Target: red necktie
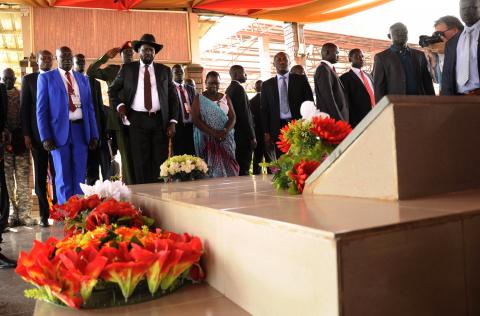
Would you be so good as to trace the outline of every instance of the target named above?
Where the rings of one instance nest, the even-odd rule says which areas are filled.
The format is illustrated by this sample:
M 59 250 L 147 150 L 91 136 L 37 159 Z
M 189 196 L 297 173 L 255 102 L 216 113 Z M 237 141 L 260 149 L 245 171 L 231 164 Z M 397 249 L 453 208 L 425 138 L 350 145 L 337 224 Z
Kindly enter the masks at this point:
M 152 100 L 151 87 L 150 74 L 148 70 L 148 66 L 150 65 L 145 65 L 144 80 L 144 105 L 148 112 L 149 111 L 152 109 Z
M 179 91 L 180 93 L 183 111 L 185 119 L 188 120 L 189 118 L 189 114 L 186 109 L 185 105 L 187 102 L 185 95 L 185 91 L 182 86 L 181 84 L 177 87 L 179 87 Z
M 370 97 L 372 108 L 375 107 L 376 102 L 375 101 L 374 93 L 372 89 L 366 76 L 362 70 L 360 70 L 360 74 L 365 87 Z
M 70 73 L 68 71 L 64 74 L 66 74 L 67 82 L 67 92 L 69 100 L 69 110 L 73 113 L 76 109 L 75 105 L 73 103 L 72 95 L 74 95 L 74 90 L 72 81 Z

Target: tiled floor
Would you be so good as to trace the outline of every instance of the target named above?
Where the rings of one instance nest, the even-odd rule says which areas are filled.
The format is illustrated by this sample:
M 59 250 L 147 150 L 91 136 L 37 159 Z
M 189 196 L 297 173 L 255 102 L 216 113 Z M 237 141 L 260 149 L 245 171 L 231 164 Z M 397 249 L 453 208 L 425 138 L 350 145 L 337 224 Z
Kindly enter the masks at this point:
M 22 280 L 14 271 L 14 269 L 8 269 L 6 270 L 0 269 L 0 315 L 5 316 L 22 316 L 33 315 L 35 304 L 35 300 L 25 298 L 23 294 L 24 290 L 30 287 L 27 283 Z M 2 254 L 11 259 L 17 259 L 20 251 L 30 249 L 35 239 L 44 241 L 52 235 L 59 238 L 63 237 L 63 227 L 59 226 L 47 228 L 42 228 L 39 226 L 32 227 L 18 227 L 12 231 L 3 233 Z

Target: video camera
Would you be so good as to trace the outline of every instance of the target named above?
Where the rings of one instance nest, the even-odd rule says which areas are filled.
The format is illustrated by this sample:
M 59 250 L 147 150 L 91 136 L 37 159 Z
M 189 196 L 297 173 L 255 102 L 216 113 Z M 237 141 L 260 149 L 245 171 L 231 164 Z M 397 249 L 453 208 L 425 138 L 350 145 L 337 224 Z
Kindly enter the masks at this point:
M 419 45 L 424 48 L 436 43 L 442 42 L 442 39 L 443 33 L 437 31 L 432 34 L 432 36 L 422 35 L 419 38 Z

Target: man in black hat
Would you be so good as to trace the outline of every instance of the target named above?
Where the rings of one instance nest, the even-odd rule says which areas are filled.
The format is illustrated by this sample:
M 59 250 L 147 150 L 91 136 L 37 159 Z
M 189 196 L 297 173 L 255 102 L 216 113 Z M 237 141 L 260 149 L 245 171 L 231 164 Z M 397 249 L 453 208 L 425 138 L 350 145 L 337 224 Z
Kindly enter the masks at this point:
M 170 68 L 164 65 L 153 62 L 155 56 L 164 46 L 155 42 L 155 37 L 151 34 L 144 34 L 139 41 L 132 41 L 133 49 L 140 54 L 140 61 L 124 65 L 109 89 L 110 104 L 117 109 L 124 125 L 130 125 L 130 134 L 131 150 L 136 183 L 152 183 L 158 179 L 160 165 L 165 161 L 168 155 L 168 139 L 173 137 L 175 133 L 175 127 L 179 109 L 177 94 L 172 81 L 172 74 Z
M 116 109 L 111 105 L 106 112 L 107 116 L 106 120 L 106 128 L 110 135 L 106 135 L 112 138 L 111 144 L 114 143 L 112 150 L 112 154 L 115 155 L 117 146 L 120 152 L 122 165 L 122 180 L 127 184 L 134 184 L 134 178 L 132 157 L 130 149 L 129 127 L 121 124 Z M 120 47 L 116 47 L 109 50 L 99 59 L 91 64 L 88 68 L 86 73 L 88 77 L 104 81 L 105 81 L 109 87 L 117 76 L 122 66 L 133 61 L 133 55 L 134 53 L 131 41 L 127 41 Z M 111 59 L 115 58 L 119 53 L 122 61 L 122 65 L 112 64 L 108 64 L 105 68 L 100 68 Z

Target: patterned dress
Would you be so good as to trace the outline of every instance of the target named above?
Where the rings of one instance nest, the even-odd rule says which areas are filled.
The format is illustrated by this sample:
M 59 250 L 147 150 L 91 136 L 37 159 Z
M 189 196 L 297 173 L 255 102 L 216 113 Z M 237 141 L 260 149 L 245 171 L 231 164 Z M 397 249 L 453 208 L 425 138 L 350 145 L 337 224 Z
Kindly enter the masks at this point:
M 204 133 L 194 125 L 194 143 L 197 156 L 201 157 L 207 163 L 209 170 L 208 172 L 210 177 L 220 177 L 237 176 L 239 172 L 239 166 L 235 158 L 235 149 L 234 130 L 232 129 L 229 131 L 224 140 L 220 141 L 209 135 Z M 200 106 L 200 115 L 202 120 L 209 126 L 214 129 L 219 130 L 223 129 L 228 120 L 228 104 L 225 94 L 219 101 L 215 102 L 200 94 L 199 96 Z

